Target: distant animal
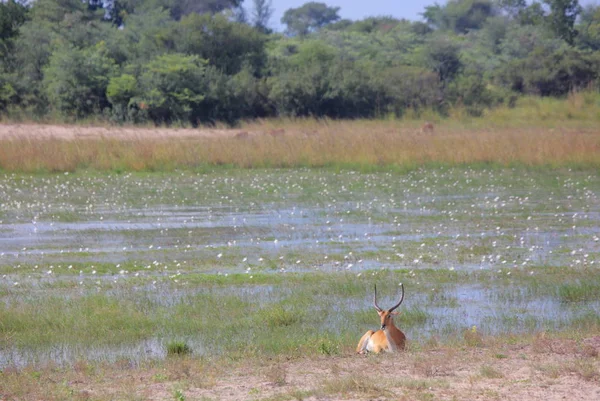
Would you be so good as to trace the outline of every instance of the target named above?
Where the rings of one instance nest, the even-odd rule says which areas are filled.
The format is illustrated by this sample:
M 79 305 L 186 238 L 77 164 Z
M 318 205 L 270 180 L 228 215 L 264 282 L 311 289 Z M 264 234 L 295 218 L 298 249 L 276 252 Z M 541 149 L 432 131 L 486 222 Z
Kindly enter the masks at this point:
M 423 126 L 422 125 L 421 132 L 426 133 L 433 133 L 434 131 L 434 124 L 431 122 L 427 121 Z
M 280 129 L 276 129 L 269 131 L 269 135 L 273 137 L 279 137 L 284 135 L 285 133 L 285 129 L 281 128 Z
M 249 137 L 249 133 L 246 131 L 243 131 L 236 133 L 235 136 L 236 139 L 245 139 Z
M 377 295 L 376 284 L 374 290 L 374 305 L 380 318 L 381 327 L 378 331 L 369 330 L 364 334 L 357 345 L 356 352 L 362 354 L 369 352 L 378 353 L 382 351 L 393 352 L 401 351 L 405 349 L 406 338 L 403 332 L 394 325 L 393 321 L 393 317 L 399 313 L 394 311 L 400 306 L 404 298 L 404 288 L 401 283 L 402 294 L 398 303 L 388 310 L 384 310 L 377 305 Z

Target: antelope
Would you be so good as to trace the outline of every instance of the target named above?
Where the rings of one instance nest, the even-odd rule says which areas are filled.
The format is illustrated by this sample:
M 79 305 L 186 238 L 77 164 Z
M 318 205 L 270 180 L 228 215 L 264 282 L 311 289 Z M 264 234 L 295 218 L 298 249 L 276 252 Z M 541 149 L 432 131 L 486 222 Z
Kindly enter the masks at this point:
M 434 131 L 434 124 L 431 122 L 428 121 L 422 126 L 421 131 L 423 133 L 433 133 Z
M 269 135 L 273 137 L 280 137 L 284 135 L 285 133 L 285 129 L 283 128 L 279 128 L 281 129 L 276 129 L 269 131 Z
M 249 133 L 246 131 L 243 131 L 236 133 L 235 136 L 236 139 L 245 139 L 249 137 Z
M 383 350 L 389 352 L 403 351 L 405 347 L 406 338 L 403 332 L 396 327 L 393 322 L 393 316 L 399 314 L 394 310 L 399 307 L 403 301 L 404 295 L 404 288 L 401 283 L 402 294 L 398 303 L 388 310 L 384 310 L 377 305 L 377 295 L 376 284 L 374 290 L 374 305 L 380 317 L 381 327 L 378 331 L 369 330 L 365 333 L 360 340 L 357 346 L 356 352 L 362 354 L 369 352 L 379 353 Z

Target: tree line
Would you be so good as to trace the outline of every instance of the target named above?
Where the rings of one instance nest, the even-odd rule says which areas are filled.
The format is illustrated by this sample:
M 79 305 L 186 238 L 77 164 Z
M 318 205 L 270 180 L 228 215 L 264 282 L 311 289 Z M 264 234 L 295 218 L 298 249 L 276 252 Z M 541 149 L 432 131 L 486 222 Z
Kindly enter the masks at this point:
M 241 0 L 10 0 L 0 3 L 0 115 L 32 119 L 49 118 L 72 120 L 94 117 L 121 123 L 193 124 L 223 122 L 233 124 L 242 119 L 279 116 L 305 116 L 339 118 L 375 118 L 433 109 L 443 114 L 452 106 L 461 105 L 473 116 L 499 104 L 513 104 L 520 95 L 561 96 L 583 88 L 595 88 L 600 72 L 600 6 L 581 7 L 576 0 L 452 0 L 424 8 L 421 21 L 410 21 L 383 16 L 354 21 L 339 18 L 339 8 L 315 1 L 286 11 L 281 21 L 286 28 L 284 33 L 273 32 L 269 23 L 273 10 L 270 0 L 254 0 L 244 8 Z

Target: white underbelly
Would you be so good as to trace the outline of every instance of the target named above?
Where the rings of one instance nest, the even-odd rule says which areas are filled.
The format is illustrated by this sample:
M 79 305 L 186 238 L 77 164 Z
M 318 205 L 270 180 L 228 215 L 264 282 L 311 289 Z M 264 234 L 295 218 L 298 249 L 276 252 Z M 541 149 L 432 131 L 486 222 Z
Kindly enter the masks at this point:
M 391 352 L 396 352 L 397 350 L 397 346 L 390 335 L 388 331 L 389 330 L 384 330 L 384 334 L 385 333 L 388 345 L 386 351 Z
M 383 330 L 386 337 L 387 343 L 387 347 L 383 348 L 387 352 L 397 352 L 398 350 L 397 346 L 395 343 L 387 330 Z M 374 352 L 378 351 L 375 348 L 372 338 L 369 338 L 367 342 L 366 350 L 370 352 Z

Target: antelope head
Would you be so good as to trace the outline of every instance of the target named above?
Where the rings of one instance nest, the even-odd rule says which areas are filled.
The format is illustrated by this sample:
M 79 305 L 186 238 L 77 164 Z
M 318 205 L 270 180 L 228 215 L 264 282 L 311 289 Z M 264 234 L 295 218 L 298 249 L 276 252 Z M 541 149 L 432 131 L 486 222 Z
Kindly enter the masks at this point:
M 381 330 L 385 330 L 389 326 L 394 326 L 393 320 L 393 316 L 397 315 L 400 312 L 394 311 L 399 307 L 403 301 L 404 295 L 404 288 L 402 284 L 400 284 L 402 291 L 401 297 L 398 303 L 389 309 L 387 310 L 382 309 L 377 303 L 377 295 L 376 284 L 374 290 L 374 306 L 378 313 L 380 317 L 381 323 Z

